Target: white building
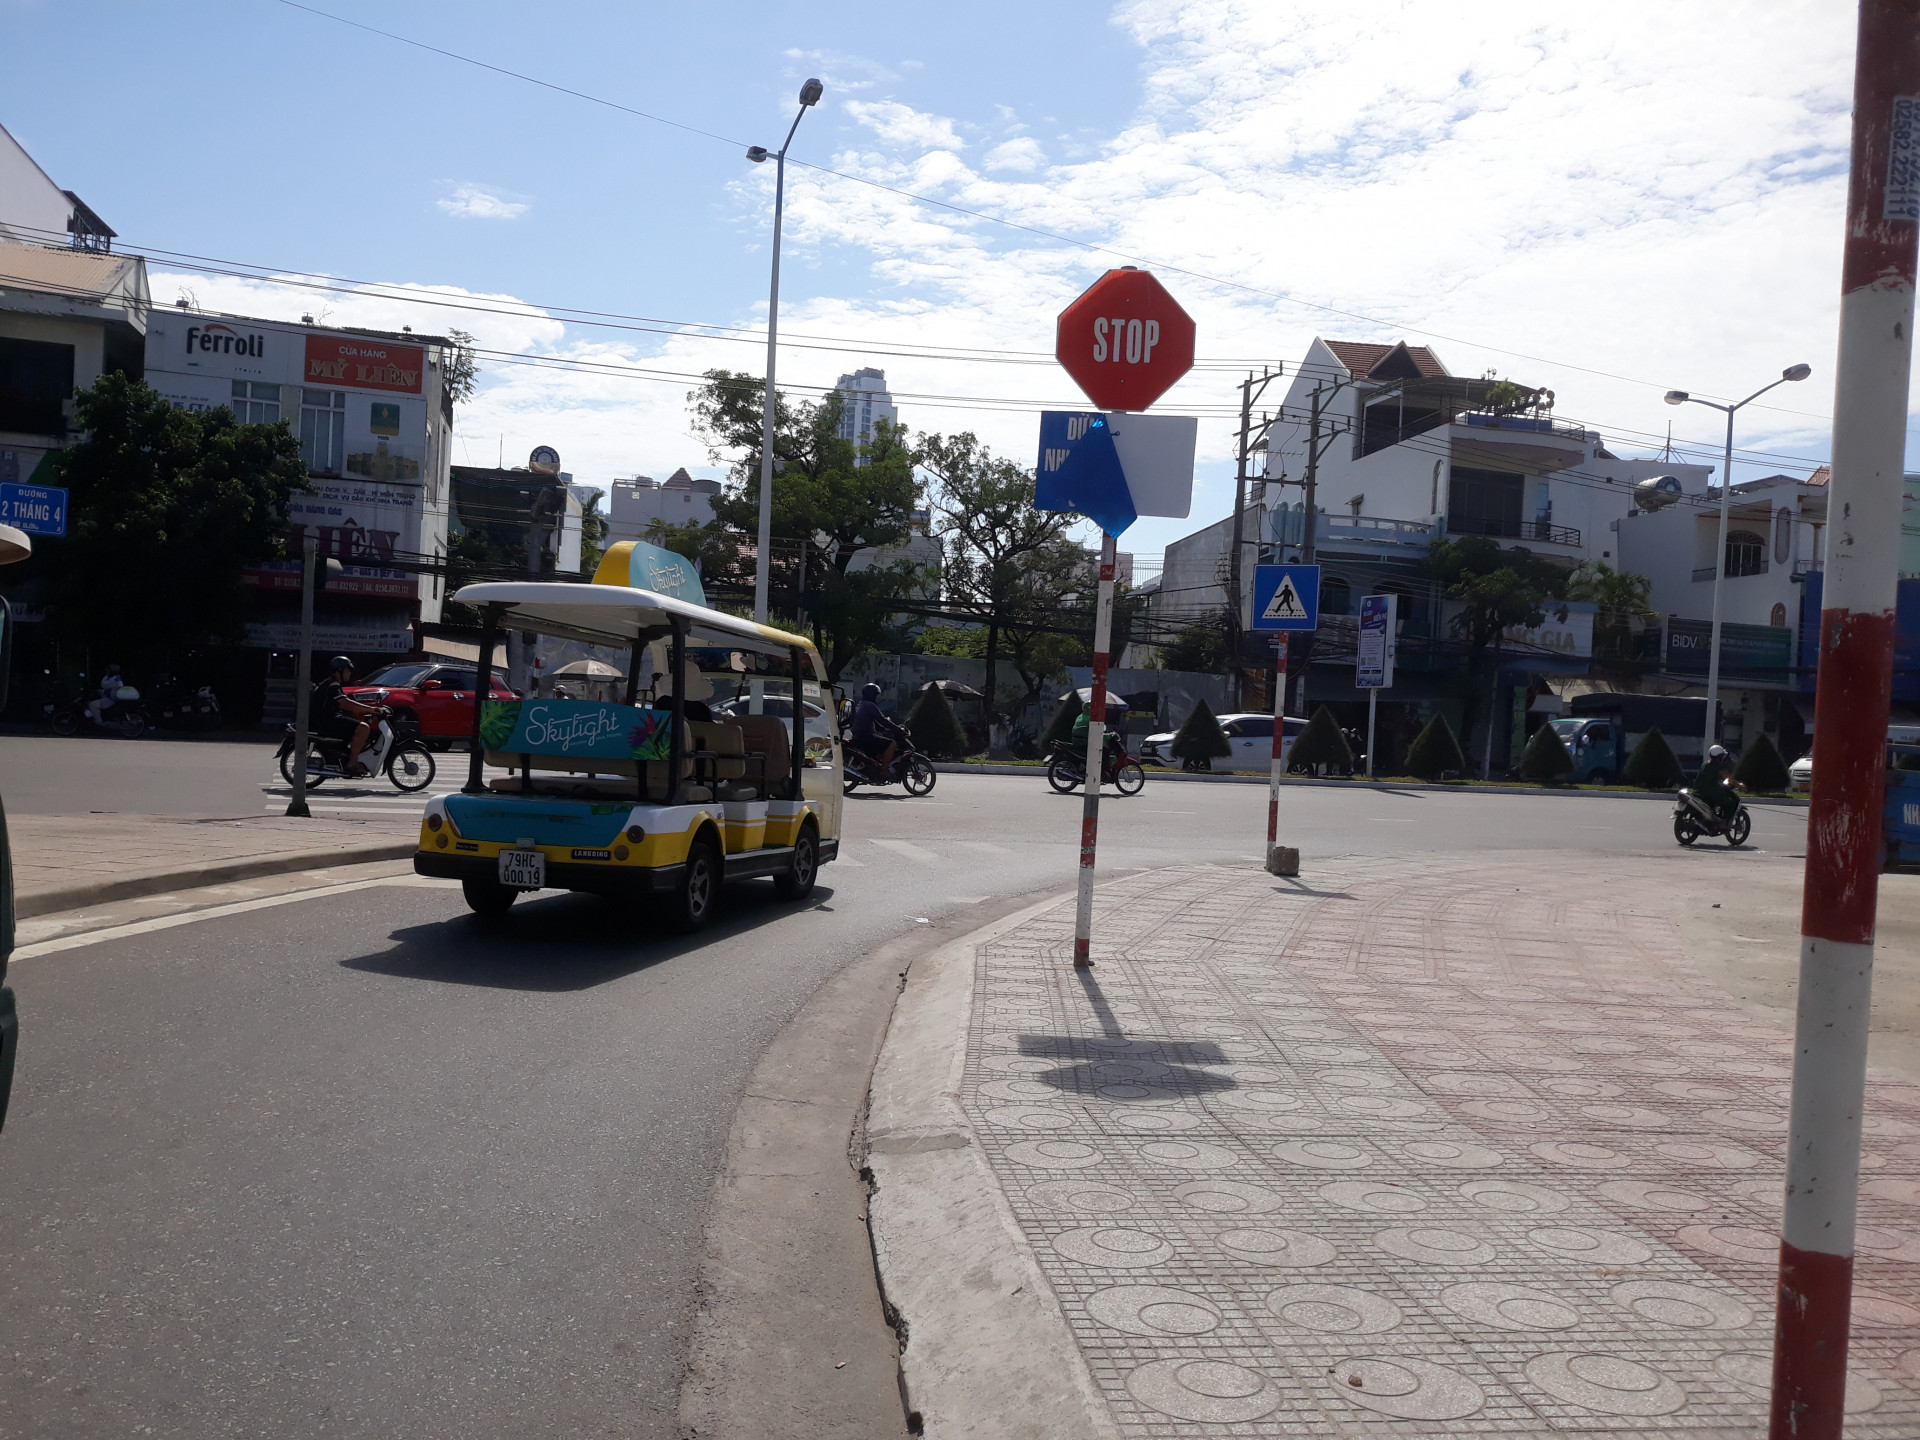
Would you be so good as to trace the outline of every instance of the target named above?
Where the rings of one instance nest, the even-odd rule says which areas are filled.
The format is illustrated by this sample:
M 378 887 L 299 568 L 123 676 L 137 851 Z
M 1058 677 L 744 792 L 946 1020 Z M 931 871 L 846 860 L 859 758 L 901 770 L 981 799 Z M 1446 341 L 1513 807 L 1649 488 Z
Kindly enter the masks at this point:
M 115 233 L 75 193 L 60 188 L 5 129 L 0 126 L 0 239 L 18 243 L 109 252 Z
M 720 481 L 692 478 L 683 467 L 662 483 L 643 475 L 612 481 L 608 497 L 608 543 L 643 539 L 655 520 L 678 526 L 709 523 L 714 517 L 714 499 L 722 490 Z
M 839 377 L 836 388 L 843 398 L 844 408 L 837 434 L 859 447 L 870 443 L 874 436 L 876 422 L 883 420 L 896 427 L 899 423 L 898 411 L 887 389 L 884 371 L 876 368 L 863 368 L 853 373 Z

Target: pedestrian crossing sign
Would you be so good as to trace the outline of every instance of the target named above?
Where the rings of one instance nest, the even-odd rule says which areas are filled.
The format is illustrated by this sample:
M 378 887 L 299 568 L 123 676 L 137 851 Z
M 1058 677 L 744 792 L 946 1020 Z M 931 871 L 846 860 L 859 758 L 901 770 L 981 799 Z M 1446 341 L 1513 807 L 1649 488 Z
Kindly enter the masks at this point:
M 1316 565 L 1292 564 L 1264 564 L 1255 566 L 1251 629 L 1255 631 L 1312 631 L 1317 628 L 1320 587 L 1320 567 Z

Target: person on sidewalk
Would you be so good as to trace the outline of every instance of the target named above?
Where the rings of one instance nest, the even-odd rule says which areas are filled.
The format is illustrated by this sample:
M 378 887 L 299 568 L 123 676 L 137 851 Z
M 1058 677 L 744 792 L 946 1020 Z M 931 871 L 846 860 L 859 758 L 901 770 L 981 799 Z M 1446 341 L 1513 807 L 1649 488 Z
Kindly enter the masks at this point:
M 1708 756 L 1695 778 L 1695 790 L 1714 810 L 1717 817 L 1723 822 L 1730 821 L 1740 808 L 1740 802 L 1733 783 L 1733 764 L 1726 749 L 1716 743 L 1709 748 Z
M 365 778 L 370 772 L 358 759 L 371 734 L 371 722 L 378 712 L 377 707 L 345 695 L 343 687 L 351 682 L 353 675 L 352 661 L 346 656 L 334 656 L 330 663 L 328 675 L 314 685 L 310 705 L 311 728 L 315 734 L 345 740 L 348 744 L 348 755 L 344 773 L 349 778 Z

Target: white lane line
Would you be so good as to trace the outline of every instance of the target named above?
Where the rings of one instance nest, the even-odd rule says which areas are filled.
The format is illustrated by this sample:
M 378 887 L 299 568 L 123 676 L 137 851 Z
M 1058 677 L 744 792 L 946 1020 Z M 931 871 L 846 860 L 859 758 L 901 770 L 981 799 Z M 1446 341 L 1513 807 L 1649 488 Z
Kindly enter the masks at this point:
M 870 843 L 885 848 L 905 857 L 925 863 L 940 864 L 942 859 L 933 852 L 911 842 L 902 840 L 873 838 Z
M 1366 817 L 1371 823 L 1416 823 L 1416 817 Z
M 960 847 L 984 854 L 995 855 L 1011 855 L 1015 853 L 1010 847 L 992 842 L 978 841 L 959 841 Z
M 410 875 L 397 875 L 291 892 L 273 896 L 203 908 L 49 940 L 15 949 L 10 958 L 14 962 L 90 945 L 155 932 L 201 921 L 254 911 L 381 886 L 450 889 L 459 883 Z

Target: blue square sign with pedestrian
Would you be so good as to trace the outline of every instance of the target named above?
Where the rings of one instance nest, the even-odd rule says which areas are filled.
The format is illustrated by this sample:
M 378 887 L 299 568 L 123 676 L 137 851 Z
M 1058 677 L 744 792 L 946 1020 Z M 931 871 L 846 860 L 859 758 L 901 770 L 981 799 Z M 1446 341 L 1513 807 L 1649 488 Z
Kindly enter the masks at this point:
M 1251 630 L 1274 632 L 1299 631 L 1310 632 L 1317 628 L 1320 593 L 1321 566 L 1305 564 L 1260 564 L 1254 568 Z

